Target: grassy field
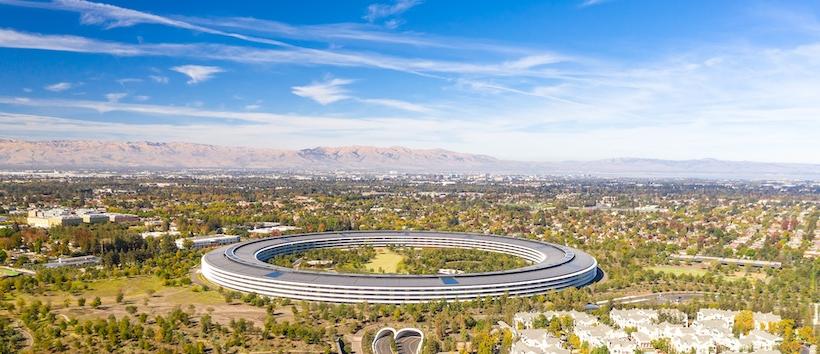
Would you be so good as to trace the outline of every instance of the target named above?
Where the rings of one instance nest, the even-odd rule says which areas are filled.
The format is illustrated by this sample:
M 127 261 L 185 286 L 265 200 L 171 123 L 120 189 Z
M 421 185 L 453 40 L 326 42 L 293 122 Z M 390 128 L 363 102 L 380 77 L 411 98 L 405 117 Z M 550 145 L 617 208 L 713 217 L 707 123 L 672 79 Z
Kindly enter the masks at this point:
M 711 271 L 696 265 L 659 265 L 657 266 L 648 267 L 647 269 L 655 271 L 679 275 L 687 274 L 695 276 L 701 276 L 710 273 Z M 763 273 L 752 271 L 747 274 L 742 271 L 738 271 L 730 275 L 724 275 L 724 277 L 731 280 L 735 280 L 743 278 L 751 278 L 766 281 L 768 277 L 765 273 Z
M 365 266 L 365 268 L 372 272 L 379 273 L 383 271 L 386 273 L 396 273 L 399 264 L 405 257 L 387 248 L 376 248 L 377 255 L 369 262 Z
M 88 288 L 77 294 L 59 291 L 38 295 L 17 295 L 28 303 L 35 300 L 53 304 L 57 314 L 69 318 L 86 319 L 105 318 L 110 314 L 120 317 L 127 316 L 126 306 L 136 306 L 139 312 L 144 312 L 151 316 L 164 315 L 178 307 L 187 310 L 191 304 L 196 313 L 210 313 L 215 321 L 227 325 L 231 319 L 241 317 L 259 324 L 263 323 L 266 314 L 265 309 L 251 306 L 238 302 L 226 303 L 223 295 L 214 290 L 202 291 L 200 285 L 175 286 L 164 286 L 162 279 L 152 276 L 137 276 L 126 278 L 115 278 L 88 282 Z M 103 305 L 98 308 L 91 308 L 90 303 L 96 297 L 100 297 Z M 122 303 L 116 303 L 116 295 L 121 290 L 125 296 Z M 77 302 L 78 298 L 86 298 L 86 306 L 79 306 Z M 291 313 L 281 313 L 279 317 L 285 321 Z
M 652 270 L 656 272 L 661 272 L 679 275 L 687 274 L 695 276 L 699 276 L 707 274 L 708 270 L 701 268 L 693 266 L 682 266 L 662 265 L 650 267 L 646 269 Z
M 0 278 L 17 276 L 17 275 L 21 274 L 18 272 L 10 269 L 4 268 L 0 268 Z
M 89 296 L 111 297 L 115 296 L 122 289 L 124 296 L 130 296 L 147 295 L 149 290 L 158 291 L 163 288 L 162 282 L 161 278 L 149 276 L 139 276 L 141 277 L 121 278 L 108 279 L 89 282 Z

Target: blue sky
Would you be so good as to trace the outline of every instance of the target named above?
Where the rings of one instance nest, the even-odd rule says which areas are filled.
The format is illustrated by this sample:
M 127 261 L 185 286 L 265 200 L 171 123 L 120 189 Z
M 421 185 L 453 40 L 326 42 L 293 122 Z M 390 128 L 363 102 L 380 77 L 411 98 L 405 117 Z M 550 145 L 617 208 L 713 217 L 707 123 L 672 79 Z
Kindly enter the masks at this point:
M 611 0 L 533 1 L 290 1 L 245 2 L 189 1 L 113 2 L 0 0 L 0 137 L 27 139 L 86 139 L 172 141 L 291 149 L 321 146 L 362 145 L 449 149 L 511 159 L 547 161 L 634 157 L 674 159 L 717 158 L 735 160 L 820 163 L 820 3 L 798 1 L 635 1 Z

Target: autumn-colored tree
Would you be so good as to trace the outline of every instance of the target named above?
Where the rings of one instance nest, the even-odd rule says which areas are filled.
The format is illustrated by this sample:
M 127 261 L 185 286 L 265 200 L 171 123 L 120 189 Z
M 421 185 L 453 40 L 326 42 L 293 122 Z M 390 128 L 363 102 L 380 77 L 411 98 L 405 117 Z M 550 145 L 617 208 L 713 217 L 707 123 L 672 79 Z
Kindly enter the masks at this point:
M 736 335 L 741 334 L 745 335 L 749 333 L 754 327 L 754 322 L 753 315 L 752 311 L 748 310 L 741 311 L 735 316 L 733 328 L 733 333 Z
M 799 337 L 803 342 L 808 343 L 814 343 L 816 342 L 816 338 L 814 334 L 814 329 L 809 326 L 804 326 L 797 329 L 797 337 Z

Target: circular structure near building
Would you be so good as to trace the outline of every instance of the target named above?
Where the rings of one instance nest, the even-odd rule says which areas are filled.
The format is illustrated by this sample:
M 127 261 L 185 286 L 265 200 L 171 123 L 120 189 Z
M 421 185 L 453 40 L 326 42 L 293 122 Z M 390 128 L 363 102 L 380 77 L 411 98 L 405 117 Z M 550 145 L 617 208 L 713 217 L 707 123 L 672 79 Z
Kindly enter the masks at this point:
M 226 288 L 268 296 L 315 301 L 346 303 L 368 302 L 373 303 L 413 303 L 443 300 L 460 301 L 482 297 L 513 296 L 529 296 L 569 287 L 581 287 L 593 281 L 598 273 L 597 261 L 587 253 L 568 247 L 531 240 L 500 236 L 464 233 L 407 231 L 353 231 L 303 234 L 246 241 L 217 249 L 204 255 L 201 262 L 202 274 L 209 280 Z M 475 249 L 514 255 L 532 262 L 530 266 L 502 271 L 448 275 L 356 274 L 300 270 L 278 266 L 265 262 L 275 256 L 320 248 L 352 248 L 360 246 L 385 247 L 391 246 L 404 247 L 454 248 Z

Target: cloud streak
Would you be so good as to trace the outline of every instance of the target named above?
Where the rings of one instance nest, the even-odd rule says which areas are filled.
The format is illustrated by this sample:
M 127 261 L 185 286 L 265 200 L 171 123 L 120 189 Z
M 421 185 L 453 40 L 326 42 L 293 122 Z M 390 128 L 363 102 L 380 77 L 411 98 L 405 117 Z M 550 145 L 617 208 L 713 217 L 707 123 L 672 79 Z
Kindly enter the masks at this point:
M 133 26 L 139 24 L 155 24 L 184 29 L 258 43 L 279 46 L 290 46 L 289 44 L 275 40 L 222 31 L 177 20 L 149 13 L 111 5 L 80 0 L 58 0 L 51 2 L 41 2 L 17 0 L 0 0 L 0 4 L 23 7 L 75 12 L 81 14 L 80 22 L 87 25 L 99 25 L 109 29 Z
M 60 83 L 55 83 L 44 87 L 44 89 L 53 92 L 62 92 L 71 89 L 73 86 L 73 84 L 68 82 L 58 82 Z
M 344 86 L 353 82 L 353 80 L 335 78 L 324 82 L 314 83 L 307 85 L 292 87 L 292 93 L 298 96 L 310 99 L 322 105 L 327 105 L 339 101 L 350 98 L 347 91 Z
M 187 76 L 191 79 L 187 81 L 187 84 L 192 85 L 200 83 L 211 79 L 218 73 L 225 72 L 222 68 L 214 66 L 190 65 L 183 65 L 181 66 L 176 66 L 171 68 L 171 70 L 178 72 Z
M 353 96 L 345 86 L 354 82 L 354 80 L 335 78 L 322 82 L 315 82 L 308 85 L 296 86 L 292 88 L 292 93 L 298 96 L 310 99 L 322 105 L 326 105 L 340 101 L 347 100 L 352 100 L 368 104 L 417 113 L 432 113 L 433 110 L 421 105 L 395 99 L 373 98 L 364 98 Z
M 375 3 L 367 6 L 367 13 L 362 17 L 369 22 L 373 22 L 383 18 L 397 15 L 403 13 L 412 8 L 424 2 L 420 0 L 397 0 L 390 4 Z
M 4 29 L 0 29 L 0 47 L 49 50 L 86 53 L 108 54 L 118 56 L 159 56 L 215 60 L 249 64 L 325 65 L 343 67 L 362 67 L 396 71 L 431 77 L 438 74 L 479 75 L 502 76 L 518 76 L 548 78 L 555 77 L 556 72 L 532 68 L 534 60 L 529 56 L 523 58 L 524 64 L 519 60 L 505 63 L 480 63 L 434 60 L 419 58 L 405 58 L 378 54 L 308 49 L 282 49 L 278 50 L 242 47 L 217 44 L 128 44 L 116 42 L 96 40 L 77 36 L 36 34 Z

